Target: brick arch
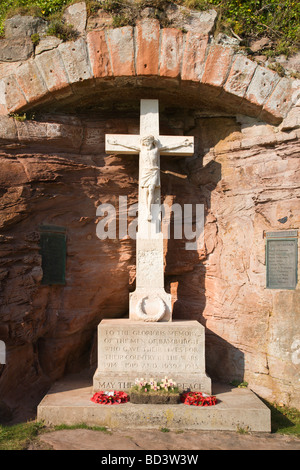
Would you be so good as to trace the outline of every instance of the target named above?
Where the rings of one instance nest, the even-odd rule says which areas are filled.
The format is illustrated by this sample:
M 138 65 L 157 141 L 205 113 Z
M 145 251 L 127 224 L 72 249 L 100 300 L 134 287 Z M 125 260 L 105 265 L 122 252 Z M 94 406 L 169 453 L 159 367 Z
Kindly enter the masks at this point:
M 136 87 L 144 86 L 146 80 L 148 87 L 155 89 L 158 83 L 164 81 L 183 90 L 188 89 L 193 90 L 193 95 L 208 105 L 217 105 L 226 110 L 255 117 L 273 124 L 279 124 L 288 112 L 292 104 L 292 81 L 287 78 L 282 78 L 276 73 L 252 61 L 244 55 L 235 51 L 235 47 L 215 43 L 209 36 L 172 28 L 160 28 L 159 21 L 152 19 L 144 19 L 137 23 L 136 27 L 127 26 L 114 29 L 90 31 L 87 35 L 73 42 L 66 42 L 53 49 L 37 55 L 19 66 L 13 74 L 3 78 L 0 82 L 0 114 L 7 114 L 20 112 L 44 106 L 54 101 L 70 100 L 78 94 L 91 93 L 100 89 L 104 81 L 127 77 L 128 81 L 133 80 Z

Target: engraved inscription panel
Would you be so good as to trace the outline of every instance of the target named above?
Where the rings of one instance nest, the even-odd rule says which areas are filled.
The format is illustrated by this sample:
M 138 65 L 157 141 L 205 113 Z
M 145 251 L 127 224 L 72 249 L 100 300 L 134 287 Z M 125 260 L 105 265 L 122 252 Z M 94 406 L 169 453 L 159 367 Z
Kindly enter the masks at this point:
M 105 328 L 102 332 L 102 336 L 99 347 L 99 366 L 102 371 L 146 371 L 156 373 L 164 372 L 164 373 L 180 371 L 189 371 L 196 372 L 203 369 L 203 338 L 202 331 L 187 329 L 181 329 L 155 328 L 150 327 L 138 329 L 125 328 L 119 329 Z
M 295 289 L 297 282 L 297 250 L 298 252 L 297 239 L 267 239 L 267 254 L 266 258 L 267 270 L 267 288 L 276 289 Z
M 136 378 L 143 378 L 159 380 L 167 376 L 176 381 L 180 390 L 200 390 L 211 395 L 211 379 L 206 375 L 205 366 L 205 328 L 197 321 L 183 321 L 150 323 L 146 322 L 134 321 L 128 319 L 108 320 L 101 321 L 98 327 L 98 368 L 93 379 L 93 387 L 95 391 L 111 389 L 129 390 Z

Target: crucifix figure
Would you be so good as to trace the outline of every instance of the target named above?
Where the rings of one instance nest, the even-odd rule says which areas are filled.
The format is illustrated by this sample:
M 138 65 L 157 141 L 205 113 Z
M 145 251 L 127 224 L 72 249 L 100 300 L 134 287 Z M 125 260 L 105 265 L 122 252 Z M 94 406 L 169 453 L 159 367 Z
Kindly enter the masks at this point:
M 151 225 L 157 221 L 159 217 L 161 200 L 160 183 L 160 155 L 192 156 L 194 152 L 194 137 L 172 136 L 159 136 L 159 117 L 158 100 L 141 100 L 140 135 L 106 135 L 106 153 L 131 154 L 139 153 L 139 192 L 138 215 L 137 249 L 136 262 L 137 267 L 136 278 L 136 291 L 130 294 L 130 303 L 129 314 L 131 320 L 156 321 L 171 321 L 171 296 L 164 291 L 164 271 L 163 238 L 161 230 L 153 236 Z M 152 233 L 149 239 L 149 229 Z
M 132 145 L 133 146 L 118 143 L 115 139 L 111 139 L 107 138 L 107 143 L 113 145 L 132 150 L 140 153 L 141 159 L 143 164 L 139 182 L 140 188 L 146 190 L 146 195 L 147 219 L 150 222 L 152 218 L 151 209 L 155 202 L 155 189 L 160 187 L 160 153 L 163 151 L 173 150 L 179 148 L 190 146 L 191 144 L 190 139 L 185 139 L 184 142 L 177 145 L 171 145 L 164 147 L 160 147 L 158 142 L 155 139 L 153 135 L 148 135 L 141 138 L 140 146 L 139 147 Z

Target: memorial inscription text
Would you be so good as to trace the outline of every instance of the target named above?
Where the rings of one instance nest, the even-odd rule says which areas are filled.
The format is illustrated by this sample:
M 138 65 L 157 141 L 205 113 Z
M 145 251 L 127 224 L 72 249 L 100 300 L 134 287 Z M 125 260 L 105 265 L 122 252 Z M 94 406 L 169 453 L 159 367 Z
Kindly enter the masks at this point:
M 297 282 L 297 239 L 291 239 L 267 239 L 267 287 L 273 289 L 295 289 Z
M 147 370 L 155 372 L 173 370 L 171 371 L 181 370 L 183 359 L 188 370 L 195 371 L 199 369 L 199 340 L 197 332 L 175 330 L 171 332 L 167 332 L 161 329 L 149 329 L 146 330 L 106 329 L 102 342 L 101 355 L 102 359 L 101 369 L 106 371 L 113 370 Z M 148 338 L 145 344 L 145 337 Z

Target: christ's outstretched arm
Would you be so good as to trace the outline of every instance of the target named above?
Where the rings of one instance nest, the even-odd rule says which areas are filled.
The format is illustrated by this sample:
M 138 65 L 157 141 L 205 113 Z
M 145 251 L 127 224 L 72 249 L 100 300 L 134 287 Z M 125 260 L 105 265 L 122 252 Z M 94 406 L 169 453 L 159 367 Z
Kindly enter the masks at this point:
M 116 141 L 116 139 L 107 139 L 107 143 L 111 145 L 121 146 L 119 147 L 121 147 L 130 149 L 135 151 L 140 152 L 140 147 L 139 147 L 132 145 L 121 144 Z
M 160 151 L 171 150 L 182 147 L 187 147 L 191 145 L 192 145 L 192 141 L 191 143 L 188 139 L 186 139 L 181 143 L 176 145 L 172 145 L 161 147 L 159 147 L 159 149 Z

